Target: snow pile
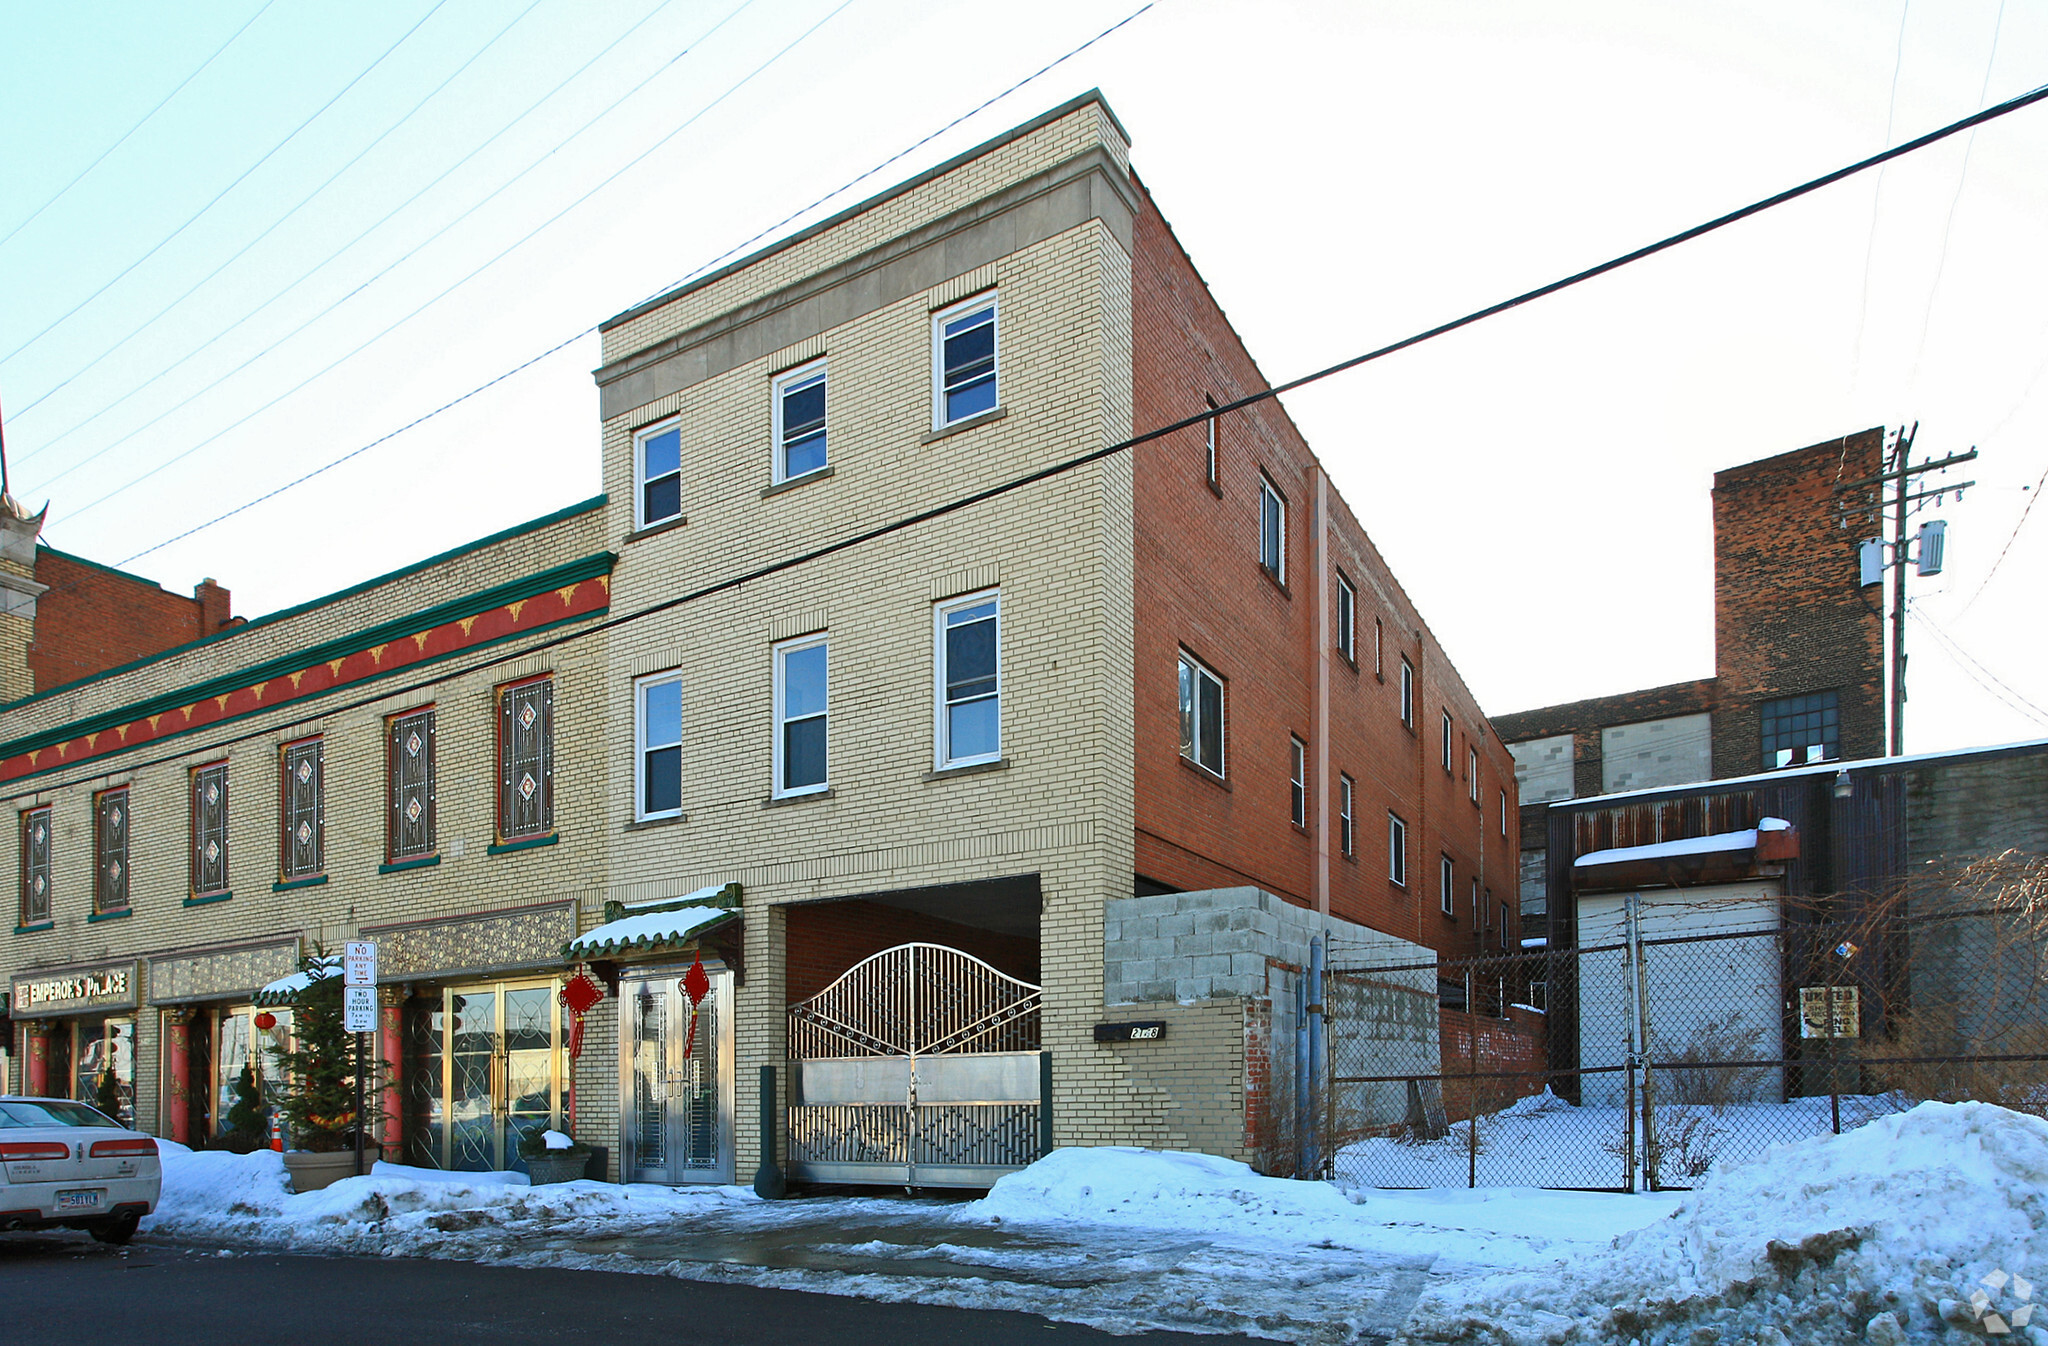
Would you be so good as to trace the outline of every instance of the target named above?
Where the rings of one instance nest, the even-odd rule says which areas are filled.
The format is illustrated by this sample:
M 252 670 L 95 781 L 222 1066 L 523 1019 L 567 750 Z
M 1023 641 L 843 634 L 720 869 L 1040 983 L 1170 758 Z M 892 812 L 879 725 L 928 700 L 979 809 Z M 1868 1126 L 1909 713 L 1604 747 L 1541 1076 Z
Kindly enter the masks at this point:
M 1212 1233 L 1285 1235 L 1290 1241 L 1313 1241 L 1324 1227 L 1358 1224 L 1359 1209 L 1331 1185 L 1261 1176 L 1244 1163 L 1199 1153 L 1154 1151 L 1131 1147 L 1061 1148 L 1023 1170 L 1000 1177 L 986 1198 L 963 1209 L 964 1218 L 1039 1224 L 1075 1222 Z
M 1985 1104 L 1925 1104 L 1843 1134 L 1778 1146 L 1755 1163 L 1720 1170 L 1668 1220 L 1618 1239 L 1608 1253 L 1544 1274 L 1508 1274 L 1441 1288 L 1424 1298 L 1408 1330 L 1411 1340 L 1540 1343 L 1550 1346 L 1582 1342 L 1693 1343 L 1703 1328 L 1719 1342 L 1928 1342 L 1986 1334 L 1967 1302 L 1979 1289 L 2008 1318 L 2023 1302 L 2017 1285 L 1994 1274 L 2048 1280 L 2048 1122 Z M 2030 1324 L 2008 1339 L 2048 1346 L 2048 1332 Z
M 454 1173 L 378 1162 L 367 1176 L 347 1178 L 319 1191 L 293 1194 L 281 1155 L 266 1149 L 243 1155 L 217 1151 L 196 1152 L 171 1142 L 159 1141 L 164 1183 L 158 1208 L 141 1226 L 148 1232 L 300 1250 L 418 1256 L 479 1256 L 505 1243 L 507 1232 L 574 1232 L 663 1226 L 684 1212 L 701 1212 L 710 1206 L 756 1201 L 749 1191 L 724 1187 L 683 1189 L 580 1181 L 532 1187 L 524 1175 L 512 1172 Z

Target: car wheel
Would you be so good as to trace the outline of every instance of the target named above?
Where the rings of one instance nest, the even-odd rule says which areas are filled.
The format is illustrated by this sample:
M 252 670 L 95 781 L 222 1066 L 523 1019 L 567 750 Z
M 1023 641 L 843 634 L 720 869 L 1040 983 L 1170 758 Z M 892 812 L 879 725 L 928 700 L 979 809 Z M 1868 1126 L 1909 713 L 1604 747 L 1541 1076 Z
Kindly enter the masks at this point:
M 132 1211 L 90 1229 L 93 1240 L 110 1245 L 126 1245 L 138 1230 L 139 1216 Z

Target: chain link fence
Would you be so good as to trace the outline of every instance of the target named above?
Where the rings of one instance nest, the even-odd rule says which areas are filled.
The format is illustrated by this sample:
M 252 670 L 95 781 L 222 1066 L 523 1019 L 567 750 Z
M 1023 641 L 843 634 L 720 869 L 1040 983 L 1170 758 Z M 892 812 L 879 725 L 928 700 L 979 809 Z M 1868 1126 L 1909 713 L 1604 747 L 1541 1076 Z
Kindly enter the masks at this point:
M 1926 1100 L 1987 1102 L 2048 1114 L 2048 859 L 2007 854 L 1884 899 L 1796 903 L 1771 896 L 1690 898 L 1684 890 L 1580 897 L 1577 946 L 1475 958 L 1332 968 L 1330 980 L 1324 1152 L 1338 1181 L 1362 1187 L 1519 1186 L 1603 1190 L 1682 1189 L 1780 1143 L 1847 1130 Z M 1371 1019 L 1345 1016 L 1345 1005 L 1371 1003 L 1364 986 L 1434 997 L 1440 1051 L 1427 1072 Z

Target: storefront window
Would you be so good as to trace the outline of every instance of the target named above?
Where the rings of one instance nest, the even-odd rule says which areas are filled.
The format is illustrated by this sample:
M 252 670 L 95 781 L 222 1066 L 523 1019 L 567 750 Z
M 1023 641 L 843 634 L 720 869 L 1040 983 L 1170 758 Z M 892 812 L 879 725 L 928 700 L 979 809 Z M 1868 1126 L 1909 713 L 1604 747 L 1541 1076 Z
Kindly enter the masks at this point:
M 74 1024 L 75 1041 L 71 1046 L 70 1058 L 75 1068 L 71 1098 L 97 1106 L 101 1105 L 103 1076 L 112 1072 L 115 1103 L 112 1114 L 126 1126 L 134 1123 L 134 1019 L 123 1017 L 96 1021 L 82 1021 Z

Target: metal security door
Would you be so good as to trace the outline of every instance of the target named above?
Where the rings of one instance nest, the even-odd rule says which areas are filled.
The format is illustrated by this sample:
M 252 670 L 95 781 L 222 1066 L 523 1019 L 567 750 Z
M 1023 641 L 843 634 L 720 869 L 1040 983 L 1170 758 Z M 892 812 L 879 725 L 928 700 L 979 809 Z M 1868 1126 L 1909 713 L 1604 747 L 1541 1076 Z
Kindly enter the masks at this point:
M 695 1008 L 695 1026 L 681 975 L 650 977 L 625 982 L 620 995 L 622 1067 L 621 1169 L 631 1181 L 672 1184 L 733 1181 L 731 1029 L 732 973 L 720 971 L 709 974 L 710 989 Z
M 1041 1056 L 1038 1037 L 1041 988 L 1008 976 L 965 952 L 934 944 L 910 943 L 870 956 L 824 990 L 788 1010 L 793 1100 L 787 1117 L 792 1176 L 813 1181 L 983 1187 L 1039 1158 L 1041 1147 Z

